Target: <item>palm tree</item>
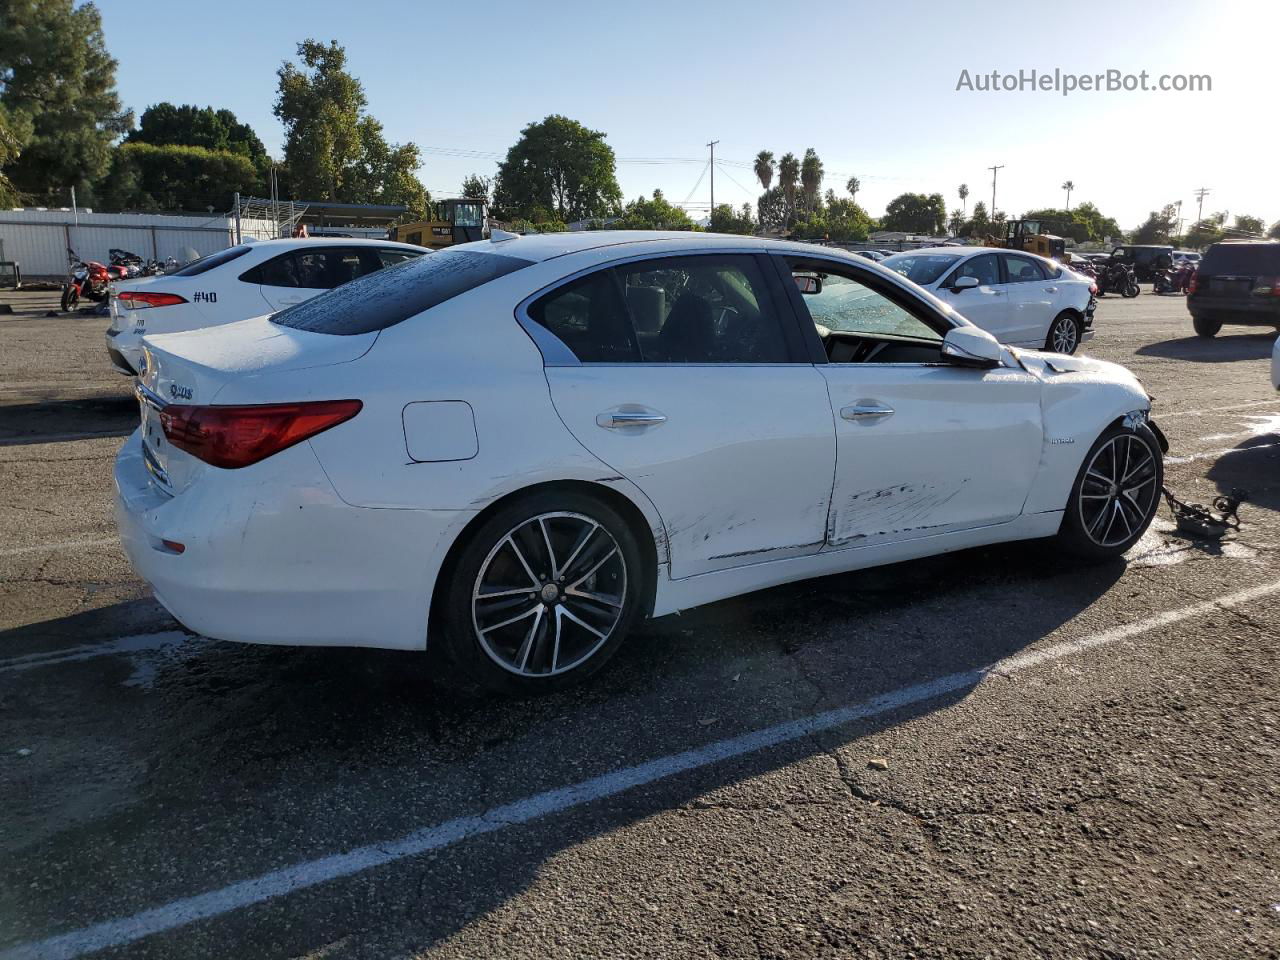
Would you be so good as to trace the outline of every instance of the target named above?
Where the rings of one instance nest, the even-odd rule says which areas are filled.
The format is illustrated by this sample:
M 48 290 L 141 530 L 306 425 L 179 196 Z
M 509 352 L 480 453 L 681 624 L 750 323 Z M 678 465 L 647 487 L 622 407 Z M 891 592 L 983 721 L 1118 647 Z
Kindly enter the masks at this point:
M 851 176 L 846 183 L 846 187 L 854 202 L 856 203 L 856 194 L 860 188 L 861 185 L 859 179 L 855 176 Z
M 806 151 L 802 162 L 800 175 L 803 191 L 807 205 L 811 208 L 816 207 L 816 202 L 823 178 L 824 172 L 823 164 L 814 149 L 810 147 Z
M 762 150 L 757 155 L 754 162 L 754 174 L 765 191 L 769 190 L 774 175 L 775 167 L 774 157 L 771 151 Z
M 1068 180 L 1063 183 L 1062 187 L 1066 192 L 1066 209 L 1069 213 L 1070 207 L 1070 195 L 1074 188 L 1074 184 L 1072 180 Z
M 782 191 L 786 207 L 786 218 L 789 223 L 794 208 L 797 182 L 800 174 L 800 164 L 795 155 L 789 152 L 782 156 L 778 164 L 778 172 L 779 186 Z
M 958 195 L 962 202 L 962 216 L 964 216 L 967 209 L 967 198 L 969 194 L 969 189 L 967 184 L 962 183 L 958 189 Z

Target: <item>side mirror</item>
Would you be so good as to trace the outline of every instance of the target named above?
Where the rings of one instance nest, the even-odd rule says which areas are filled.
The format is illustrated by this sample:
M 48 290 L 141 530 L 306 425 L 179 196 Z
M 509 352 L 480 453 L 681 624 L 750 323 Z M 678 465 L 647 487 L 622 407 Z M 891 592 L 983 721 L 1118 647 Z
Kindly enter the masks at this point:
M 980 285 L 979 278 L 971 276 L 965 276 L 959 278 L 952 283 L 951 289 L 958 292 L 963 290 L 976 288 Z
M 816 295 L 821 293 L 822 289 L 822 281 L 820 277 L 811 275 L 797 275 L 793 278 L 800 293 L 804 295 Z
M 1000 366 L 1002 361 L 1003 349 L 1000 343 L 989 333 L 977 327 L 967 325 L 954 327 L 945 335 L 941 349 L 941 354 L 946 361 L 954 365 L 988 369 Z

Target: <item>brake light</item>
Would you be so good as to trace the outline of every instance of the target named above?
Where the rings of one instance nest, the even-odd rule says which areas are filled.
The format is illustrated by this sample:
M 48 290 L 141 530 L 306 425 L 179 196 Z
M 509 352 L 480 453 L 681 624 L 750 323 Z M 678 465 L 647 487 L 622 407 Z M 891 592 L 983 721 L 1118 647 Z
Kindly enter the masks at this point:
M 1198 271 L 1193 273 L 1190 279 L 1187 290 L 1188 290 L 1188 294 L 1195 294 L 1200 284 L 1200 275 Z
M 1280 277 L 1274 276 L 1270 277 L 1258 277 L 1252 290 L 1252 294 L 1258 296 L 1269 296 L 1280 297 Z
M 175 294 L 138 291 L 128 291 L 117 294 L 117 301 L 126 309 L 134 310 L 187 303 L 187 299 Z
M 173 445 L 214 466 L 229 469 L 241 468 L 260 461 L 352 418 L 363 408 L 360 400 L 338 400 L 264 405 L 226 406 L 168 405 L 159 413 L 160 421 L 166 437 Z

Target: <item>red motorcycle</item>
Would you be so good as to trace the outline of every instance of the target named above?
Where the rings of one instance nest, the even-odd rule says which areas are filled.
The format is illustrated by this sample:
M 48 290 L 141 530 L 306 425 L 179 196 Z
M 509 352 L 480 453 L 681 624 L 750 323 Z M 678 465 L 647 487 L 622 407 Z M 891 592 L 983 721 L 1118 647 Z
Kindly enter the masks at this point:
M 70 265 L 68 278 L 63 285 L 61 299 L 61 307 L 64 312 L 72 312 L 82 298 L 97 302 L 104 302 L 108 296 L 110 284 L 125 277 L 127 271 L 125 267 L 120 265 L 107 266 L 95 261 L 84 261 L 69 247 L 67 251 Z

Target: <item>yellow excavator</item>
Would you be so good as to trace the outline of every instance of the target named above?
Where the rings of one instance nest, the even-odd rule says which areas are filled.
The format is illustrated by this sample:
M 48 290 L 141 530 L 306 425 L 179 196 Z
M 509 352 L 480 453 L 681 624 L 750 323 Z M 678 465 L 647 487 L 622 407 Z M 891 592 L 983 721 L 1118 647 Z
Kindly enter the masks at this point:
M 1013 220 L 1006 223 L 1005 238 L 988 237 L 988 245 L 1026 251 L 1062 262 L 1065 256 L 1065 242 L 1063 238 L 1046 232 L 1041 220 Z
M 432 203 L 434 218 L 394 226 L 387 232 L 389 240 L 424 246 L 430 249 L 441 249 L 455 244 L 484 239 L 489 236 L 486 205 L 484 199 L 470 198 L 457 198 L 437 201 Z

